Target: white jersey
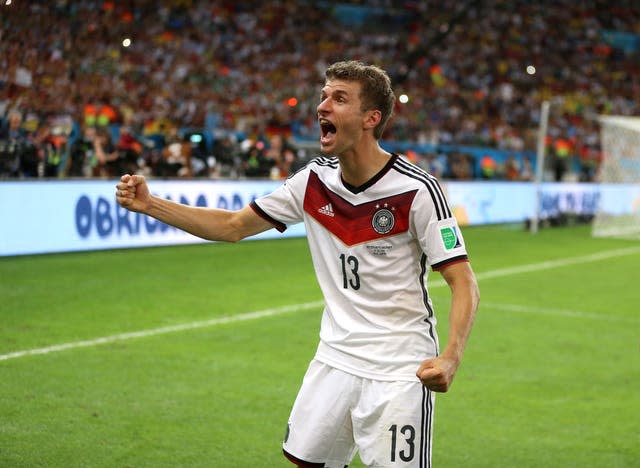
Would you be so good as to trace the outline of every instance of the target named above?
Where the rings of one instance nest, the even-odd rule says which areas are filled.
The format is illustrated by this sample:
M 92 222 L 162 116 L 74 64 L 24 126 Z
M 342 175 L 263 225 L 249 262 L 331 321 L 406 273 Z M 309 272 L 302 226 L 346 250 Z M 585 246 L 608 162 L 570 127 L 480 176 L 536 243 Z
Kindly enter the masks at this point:
M 250 206 L 282 232 L 289 225 L 304 221 L 314 266 L 325 302 L 316 359 L 341 370 L 363 377 L 378 380 L 417 380 L 415 373 L 423 360 L 437 355 L 439 346 L 435 328 L 436 320 L 426 285 L 429 267 L 435 270 L 452 262 L 468 260 L 462 236 L 439 184 L 435 178 L 394 153 L 387 165 L 367 183 L 360 187 L 349 186 L 342 178 L 337 158 L 317 157 L 272 193 L 256 200 Z

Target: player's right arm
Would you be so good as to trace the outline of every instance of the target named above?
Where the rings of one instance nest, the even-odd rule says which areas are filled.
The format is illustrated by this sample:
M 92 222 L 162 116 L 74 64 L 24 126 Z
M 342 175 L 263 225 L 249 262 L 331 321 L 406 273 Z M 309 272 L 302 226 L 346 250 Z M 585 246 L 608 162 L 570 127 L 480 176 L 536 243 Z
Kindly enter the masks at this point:
M 271 229 L 273 225 L 258 215 L 248 206 L 236 211 L 212 208 L 197 207 L 181 204 L 152 195 L 149 190 L 144 176 L 127 174 L 121 177 L 121 181 L 116 186 L 116 200 L 123 207 L 135 212 L 143 213 L 175 227 L 207 240 L 235 242 L 247 237 Z

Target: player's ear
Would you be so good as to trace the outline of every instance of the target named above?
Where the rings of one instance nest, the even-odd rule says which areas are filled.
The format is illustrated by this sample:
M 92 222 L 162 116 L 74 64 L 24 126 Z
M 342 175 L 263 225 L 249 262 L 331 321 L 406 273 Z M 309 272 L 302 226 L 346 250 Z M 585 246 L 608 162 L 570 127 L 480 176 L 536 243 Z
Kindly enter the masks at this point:
M 372 129 L 376 127 L 380 123 L 382 116 L 380 110 L 369 110 L 365 111 L 363 124 L 364 129 Z

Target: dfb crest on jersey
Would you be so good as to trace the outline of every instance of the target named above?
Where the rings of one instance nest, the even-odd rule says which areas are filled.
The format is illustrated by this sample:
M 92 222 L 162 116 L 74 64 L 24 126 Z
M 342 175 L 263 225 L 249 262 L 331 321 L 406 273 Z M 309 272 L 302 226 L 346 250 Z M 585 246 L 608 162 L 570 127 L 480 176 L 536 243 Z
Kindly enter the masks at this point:
M 395 224 L 395 219 L 394 215 L 390 209 L 383 208 L 376 211 L 373 216 L 372 221 L 372 226 L 375 231 L 379 234 L 386 234 L 390 232 L 393 228 Z

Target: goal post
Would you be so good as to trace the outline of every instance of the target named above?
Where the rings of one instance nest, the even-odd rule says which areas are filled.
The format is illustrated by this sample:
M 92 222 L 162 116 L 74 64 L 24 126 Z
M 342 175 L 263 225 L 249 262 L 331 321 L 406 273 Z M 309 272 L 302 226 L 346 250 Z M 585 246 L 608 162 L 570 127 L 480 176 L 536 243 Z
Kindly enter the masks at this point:
M 599 205 L 592 222 L 592 236 L 597 237 L 615 237 L 635 239 L 640 239 L 640 181 L 640 117 L 614 116 L 600 116 L 599 120 L 601 128 L 601 145 L 603 157 L 598 174 L 598 180 L 601 186 Z
M 546 140 L 549 117 L 550 101 L 543 101 L 541 105 L 540 116 L 540 120 L 537 137 L 536 160 L 536 169 L 534 182 L 535 184 L 535 205 L 529 229 L 534 234 L 538 232 L 539 222 L 539 214 L 541 211 L 541 189 L 544 176 L 545 158 L 545 138 Z

